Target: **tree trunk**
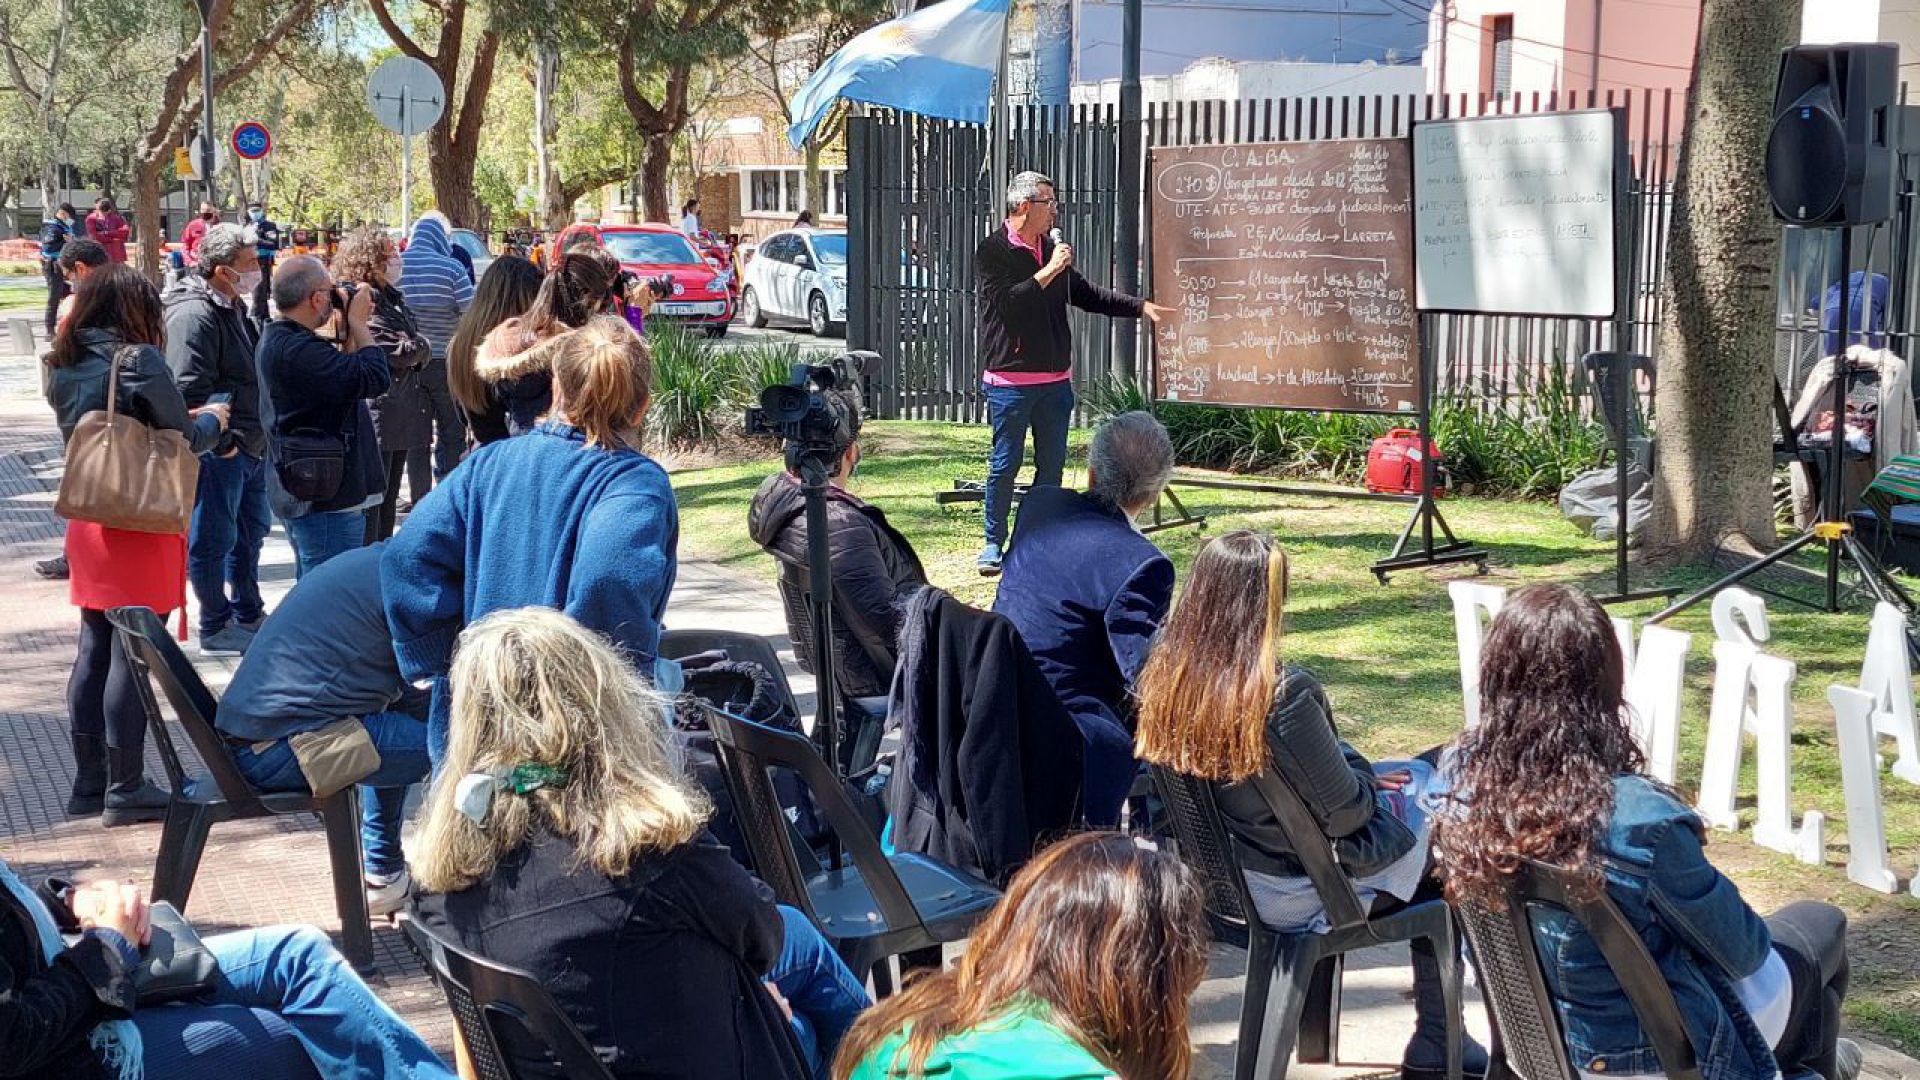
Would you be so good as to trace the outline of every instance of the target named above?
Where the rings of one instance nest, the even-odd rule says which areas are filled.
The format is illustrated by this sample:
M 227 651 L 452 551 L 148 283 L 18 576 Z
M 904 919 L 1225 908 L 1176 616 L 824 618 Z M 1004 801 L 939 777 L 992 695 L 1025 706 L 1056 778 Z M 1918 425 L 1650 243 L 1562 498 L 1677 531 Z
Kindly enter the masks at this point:
M 1648 537 L 1650 555 L 1661 560 L 1693 560 L 1709 556 L 1722 542 L 1764 550 L 1776 544 L 1772 497 L 1771 420 L 1774 293 L 1778 227 L 1771 214 L 1763 164 L 1779 50 L 1795 41 L 1801 18 L 1801 1 L 1704 0 L 1668 244 L 1655 412 L 1660 450 Z
M 138 161 L 135 173 L 135 240 L 138 246 L 138 266 L 142 273 L 157 284 L 161 282 L 161 252 L 166 240 L 161 211 L 162 169 L 172 161 L 170 152 L 163 160 L 159 155 Z
M 645 221 L 677 223 L 678 219 L 670 213 L 668 202 L 668 183 L 673 141 L 671 132 L 647 135 L 640 179 Z
M 826 212 L 825 175 L 820 165 L 823 147 L 820 139 L 816 135 L 809 137 L 804 146 L 805 175 L 804 179 L 805 201 L 804 208 L 813 212 L 817 225 Z
M 542 45 L 537 51 L 534 67 L 534 142 L 536 173 L 536 188 L 539 193 L 539 217 L 544 229 L 555 230 L 565 227 L 569 219 L 558 172 L 553 163 L 553 152 L 558 133 L 558 117 L 551 104 L 557 87 L 560 61 L 558 46 Z
M 473 180 L 478 148 L 476 143 L 458 143 L 444 136 L 444 127 L 436 126 L 429 134 L 429 174 L 437 208 L 457 226 L 465 226 L 477 219 L 479 203 L 473 189 Z M 410 221 L 402 227 L 412 227 Z

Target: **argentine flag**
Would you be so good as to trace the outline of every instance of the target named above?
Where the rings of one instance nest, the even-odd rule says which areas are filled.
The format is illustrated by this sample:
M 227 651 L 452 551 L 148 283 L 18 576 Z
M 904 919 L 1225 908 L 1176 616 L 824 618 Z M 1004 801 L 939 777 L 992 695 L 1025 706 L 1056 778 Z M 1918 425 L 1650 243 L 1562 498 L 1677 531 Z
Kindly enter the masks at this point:
M 820 67 L 794 97 L 792 113 L 797 119 L 788 132 L 794 148 L 801 148 L 838 97 L 892 107 L 908 112 L 953 120 L 984 121 L 998 63 L 1010 0 L 946 0 L 866 30 L 842 47 Z

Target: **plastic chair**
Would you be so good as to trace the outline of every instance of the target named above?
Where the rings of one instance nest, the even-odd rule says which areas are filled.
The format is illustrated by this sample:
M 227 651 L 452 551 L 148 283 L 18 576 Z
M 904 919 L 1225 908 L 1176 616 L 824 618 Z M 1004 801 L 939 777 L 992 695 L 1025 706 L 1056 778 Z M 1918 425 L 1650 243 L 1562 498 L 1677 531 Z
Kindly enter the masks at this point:
M 1522 1080 L 1578 1080 L 1579 1073 L 1568 1057 L 1555 1003 L 1548 989 L 1532 931 L 1532 912 L 1540 907 L 1557 909 L 1571 915 L 1592 937 L 1617 978 L 1655 1050 L 1666 1076 L 1675 1080 L 1701 1080 L 1693 1048 L 1670 988 L 1641 940 L 1613 902 L 1603 894 L 1591 900 L 1581 899 L 1569 888 L 1569 875 L 1559 869 L 1530 861 L 1515 874 L 1503 906 L 1491 909 L 1473 904 L 1463 905 L 1458 912 L 1475 954 L 1481 985 L 1494 1019 L 1496 1058 L 1503 1053 L 1507 1069 Z
M 1330 928 L 1327 933 L 1279 933 L 1265 926 L 1256 914 L 1241 865 L 1214 799 L 1212 783 L 1155 766 L 1151 770 L 1167 811 L 1180 854 L 1204 879 L 1209 918 L 1217 940 L 1247 949 L 1248 961 L 1234 1071 L 1235 1080 L 1283 1078 L 1296 1043 L 1301 1062 L 1337 1062 L 1340 981 L 1345 953 L 1385 943 L 1430 939 L 1442 962 L 1443 992 L 1448 1013 L 1447 1044 L 1448 1077 L 1460 1080 L 1463 1038 L 1462 981 L 1451 914 L 1442 900 L 1426 901 L 1370 918 L 1310 810 L 1283 778 L 1269 774 L 1250 780 L 1267 800 L 1321 900 Z
M 735 631 L 687 629 L 662 631 L 658 654 L 676 660 L 706 652 L 718 651 L 726 653 L 731 661 L 757 663 L 772 675 L 777 693 L 795 718 L 803 716 L 777 651 L 764 637 Z
M 337 912 L 341 922 L 341 951 L 357 969 L 372 969 L 372 936 L 362 877 L 359 792 L 354 785 L 321 800 L 306 792 L 261 793 L 244 778 L 231 758 L 226 740 L 213 725 L 217 701 L 156 614 L 145 607 L 120 607 L 107 612 L 118 647 L 140 677 L 133 680 L 172 789 L 155 864 L 152 898 L 185 911 L 211 827 L 215 823 L 309 812 L 320 814 L 326 837 Z M 186 769 L 152 690 L 156 681 L 210 775 L 193 778 Z
M 759 877 L 772 887 L 779 901 L 807 913 L 856 974 L 871 974 L 881 995 L 891 992 L 892 979 L 882 964 L 891 957 L 964 939 L 1001 896 L 994 888 L 936 860 L 912 853 L 887 854 L 815 747 L 806 738 L 709 709 L 710 726 L 720 747 L 740 823 Z M 837 869 L 803 872 L 767 769 L 775 767 L 791 768 L 809 789 L 818 808 L 844 848 L 849 861 Z
M 502 1045 L 537 1046 L 570 1080 L 613 1080 L 613 1076 L 592 1047 L 534 976 L 464 952 L 411 919 L 403 924 L 410 943 L 422 957 L 453 1010 L 462 1043 L 480 1080 L 519 1080 L 520 1075 Z
M 1625 438 L 1633 463 L 1650 472 L 1653 466 L 1653 442 L 1648 436 L 1639 402 L 1638 389 L 1631 384 L 1644 374 L 1651 394 L 1657 375 L 1653 358 L 1645 354 L 1610 351 L 1592 351 L 1583 356 L 1582 363 L 1589 376 L 1590 384 L 1611 444 L 1625 424 Z M 1614 367 L 1624 361 L 1630 365 L 1630 387 L 1626 402 L 1618 400 L 1614 383 Z

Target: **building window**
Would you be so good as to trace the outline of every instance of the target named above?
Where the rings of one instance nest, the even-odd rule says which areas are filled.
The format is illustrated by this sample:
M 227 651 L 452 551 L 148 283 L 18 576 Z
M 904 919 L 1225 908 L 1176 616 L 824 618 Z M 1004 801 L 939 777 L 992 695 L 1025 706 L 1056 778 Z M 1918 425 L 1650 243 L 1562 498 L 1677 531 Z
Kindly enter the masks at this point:
M 847 215 L 847 174 L 844 170 L 830 173 L 829 194 L 830 207 L 827 212 L 837 215 Z
M 781 172 L 776 170 L 755 170 L 750 173 L 750 188 L 751 192 L 750 207 L 753 211 L 778 212 L 781 208 Z
M 1513 15 L 1501 15 L 1490 18 L 1488 26 L 1488 33 L 1491 47 L 1488 91 L 1495 96 L 1506 96 L 1512 92 L 1512 73 L 1514 36 Z
M 783 174 L 785 179 L 786 195 L 783 208 L 786 212 L 797 213 L 802 209 L 805 198 L 805 175 L 803 170 L 785 170 Z

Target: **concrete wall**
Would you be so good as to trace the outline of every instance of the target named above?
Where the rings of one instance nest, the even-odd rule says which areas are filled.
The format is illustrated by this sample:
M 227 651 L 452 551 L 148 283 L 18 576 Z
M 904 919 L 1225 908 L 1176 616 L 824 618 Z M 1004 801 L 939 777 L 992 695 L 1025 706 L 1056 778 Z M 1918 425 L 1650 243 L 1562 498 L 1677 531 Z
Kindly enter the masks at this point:
M 1495 16 L 1512 15 L 1513 27 L 1511 91 L 1525 94 L 1578 93 L 1672 88 L 1683 91 L 1689 79 L 1699 17 L 1699 0 L 1664 0 L 1658 5 L 1639 0 L 1452 0 L 1448 7 L 1444 64 L 1440 56 L 1440 13 L 1436 10 L 1430 25 L 1427 67 L 1434 72 L 1432 86 L 1450 93 L 1479 94 L 1490 90 L 1491 21 Z
M 1366 61 L 1415 62 L 1427 42 L 1423 20 L 1409 10 L 1425 11 L 1433 0 L 1352 0 L 1280 3 L 1273 0 L 1142 0 L 1143 76 L 1174 76 L 1196 60 L 1214 56 L 1247 61 L 1285 60 L 1351 64 Z M 1121 64 L 1122 0 L 1074 0 L 1075 82 L 1098 82 L 1119 77 Z
M 1142 101 L 1246 100 L 1321 95 L 1353 96 L 1418 94 L 1424 91 L 1428 73 L 1416 65 L 1290 63 L 1286 62 L 1235 62 L 1223 59 L 1212 59 L 1196 63 L 1177 75 L 1142 78 Z M 1071 99 L 1077 104 L 1118 104 L 1118 79 L 1109 79 L 1094 83 L 1075 83 Z

